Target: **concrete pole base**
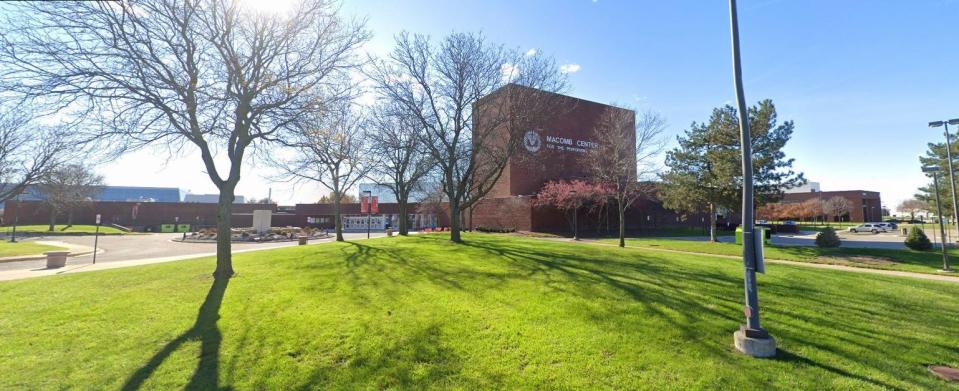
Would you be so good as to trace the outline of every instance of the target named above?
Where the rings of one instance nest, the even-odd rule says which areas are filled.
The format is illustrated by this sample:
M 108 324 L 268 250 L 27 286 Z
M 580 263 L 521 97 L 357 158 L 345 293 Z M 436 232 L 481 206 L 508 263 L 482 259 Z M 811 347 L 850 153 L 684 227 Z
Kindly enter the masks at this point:
M 737 350 L 745 354 L 753 357 L 766 358 L 775 356 L 777 350 L 775 340 L 771 335 L 766 338 L 757 338 L 747 337 L 744 331 L 739 330 L 734 333 L 734 344 Z

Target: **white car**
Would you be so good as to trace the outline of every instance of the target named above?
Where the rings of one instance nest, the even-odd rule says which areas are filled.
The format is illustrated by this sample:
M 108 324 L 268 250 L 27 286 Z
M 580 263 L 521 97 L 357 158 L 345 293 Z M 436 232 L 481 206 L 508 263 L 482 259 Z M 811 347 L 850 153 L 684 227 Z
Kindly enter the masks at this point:
M 865 232 L 870 232 L 875 234 L 881 232 L 888 232 L 888 228 L 884 226 L 879 223 L 865 223 L 857 226 L 848 228 L 848 231 L 852 233 Z

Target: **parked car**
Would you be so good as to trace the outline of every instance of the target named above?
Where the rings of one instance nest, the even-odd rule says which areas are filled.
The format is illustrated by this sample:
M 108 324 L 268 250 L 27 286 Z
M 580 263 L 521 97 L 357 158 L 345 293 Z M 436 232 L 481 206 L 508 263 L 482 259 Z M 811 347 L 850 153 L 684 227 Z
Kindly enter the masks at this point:
M 788 220 L 783 222 L 784 225 L 797 225 L 796 221 Z
M 887 231 L 894 231 L 898 229 L 898 225 L 894 222 L 884 222 L 880 223 L 877 223 L 887 228 Z
M 882 223 L 865 223 L 854 227 L 851 227 L 847 230 L 852 233 L 865 232 L 877 233 L 882 232 L 888 232 L 887 227 L 880 225 Z

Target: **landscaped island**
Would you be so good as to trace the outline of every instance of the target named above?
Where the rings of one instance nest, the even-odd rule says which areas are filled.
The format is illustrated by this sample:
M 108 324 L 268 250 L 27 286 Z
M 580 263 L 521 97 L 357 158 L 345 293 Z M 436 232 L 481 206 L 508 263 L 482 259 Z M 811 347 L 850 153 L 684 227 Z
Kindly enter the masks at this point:
M 250 228 L 236 228 L 231 230 L 231 240 L 238 242 L 264 242 L 287 241 L 299 240 L 299 238 L 304 237 L 309 240 L 329 237 L 328 231 L 313 228 L 285 227 L 273 227 L 258 233 L 256 229 Z M 215 242 L 217 238 L 218 233 L 216 228 L 209 228 L 199 230 L 194 232 L 184 233 L 184 236 L 178 241 L 191 242 Z
M 450 244 L 447 234 L 425 235 L 295 247 L 235 255 L 236 277 L 215 282 L 209 277 L 213 258 L 0 283 L 0 389 L 234 388 L 239 389 L 333 388 L 337 389 L 428 388 L 573 389 L 772 389 L 947 389 L 949 385 L 926 372 L 929 364 L 959 365 L 959 334 L 949 331 L 959 310 L 959 284 L 771 264 L 760 280 L 764 324 L 778 339 L 780 354 L 772 359 L 751 359 L 732 348 L 731 334 L 742 321 L 742 262 L 716 257 L 481 234 L 466 235 L 464 244 Z

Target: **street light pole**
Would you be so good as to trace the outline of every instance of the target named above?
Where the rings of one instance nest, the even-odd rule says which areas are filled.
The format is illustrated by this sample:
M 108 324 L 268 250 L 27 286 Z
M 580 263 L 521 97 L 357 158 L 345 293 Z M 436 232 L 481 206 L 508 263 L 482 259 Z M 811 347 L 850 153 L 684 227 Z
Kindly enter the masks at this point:
M 951 271 L 949 267 L 949 262 L 946 247 L 944 224 L 942 218 L 942 210 L 939 192 L 938 173 L 941 169 L 937 166 L 931 166 L 929 167 L 923 167 L 922 171 L 926 173 L 931 173 L 934 180 L 934 188 L 936 192 L 936 198 L 937 212 L 939 215 L 939 222 L 941 241 L 941 249 L 943 260 L 943 271 Z
M 12 243 L 16 243 L 16 230 L 18 223 L 19 218 L 20 202 L 20 194 L 18 193 L 16 197 L 16 203 L 14 220 L 12 230 L 10 241 Z
M 953 119 L 945 121 L 934 121 L 929 123 L 929 127 L 936 127 L 943 126 L 945 132 L 946 144 L 945 146 L 947 158 L 948 177 L 950 184 L 952 198 L 953 212 L 953 224 L 957 224 L 959 221 L 959 203 L 957 203 L 956 183 L 954 177 L 953 159 L 951 153 L 951 137 L 948 129 L 948 125 L 959 125 L 959 119 Z M 940 213 L 940 220 L 942 217 Z
M 367 239 L 370 239 L 371 223 L 372 198 L 372 192 L 368 190 L 363 192 L 365 195 L 367 206 L 368 221 L 367 228 Z
M 751 158 L 751 137 L 748 110 L 745 99 L 742 80 L 737 9 L 736 0 L 729 0 L 734 84 L 737 102 L 742 162 L 743 191 L 742 196 L 742 220 L 745 303 L 744 313 L 747 321 L 734 335 L 734 344 L 738 350 L 755 357 L 770 357 L 776 354 L 775 340 L 761 327 L 760 322 L 756 273 L 760 265 L 756 256 L 756 242 L 754 236 L 753 170 Z

